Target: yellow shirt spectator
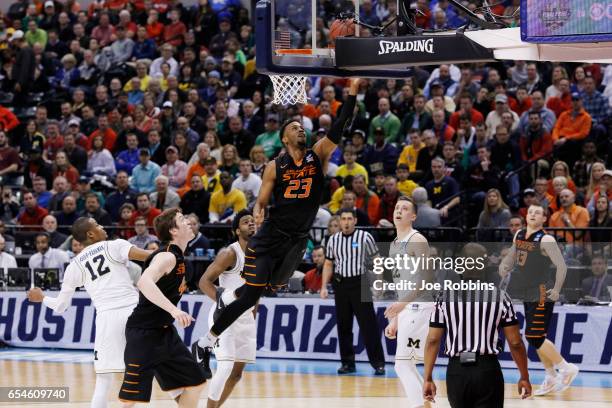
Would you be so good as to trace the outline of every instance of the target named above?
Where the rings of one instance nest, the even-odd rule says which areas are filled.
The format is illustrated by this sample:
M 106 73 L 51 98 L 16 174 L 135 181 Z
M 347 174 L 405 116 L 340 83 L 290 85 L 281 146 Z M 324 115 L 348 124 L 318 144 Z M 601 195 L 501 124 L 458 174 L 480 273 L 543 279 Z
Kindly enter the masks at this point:
M 243 192 L 237 189 L 233 188 L 226 195 L 222 189 L 212 194 L 209 206 L 209 214 L 211 222 L 224 221 L 226 218 L 234 215 L 247 207 L 247 202 L 246 197 Z
M 414 189 L 415 189 L 420 186 L 419 185 L 413 181 L 408 179 L 406 180 L 397 182 L 398 189 L 402 195 L 409 197 L 412 197 L 412 193 Z
M 337 214 L 335 213 L 340 209 L 342 202 L 343 196 L 344 198 L 345 187 L 340 187 L 333 193 L 332 197 L 328 206 L 329 211 L 333 214 Z
M 414 172 L 416 169 L 416 165 L 419 152 L 425 145 L 422 142 L 417 148 L 412 144 L 405 146 L 400 155 L 397 164 L 406 164 L 408 167 L 410 172 Z
M 336 176 L 340 177 L 344 179 L 348 175 L 354 176 L 360 174 L 365 177 L 366 185 L 368 182 L 368 173 L 365 167 L 358 163 L 353 163 L 352 167 L 353 168 L 349 169 L 347 164 L 344 164 L 338 167 L 336 174 Z
M 212 194 L 222 190 L 222 187 L 220 181 L 220 171 L 217 170 L 216 174 L 214 176 L 210 177 L 208 177 L 205 173 L 202 177 L 202 179 L 205 190 Z

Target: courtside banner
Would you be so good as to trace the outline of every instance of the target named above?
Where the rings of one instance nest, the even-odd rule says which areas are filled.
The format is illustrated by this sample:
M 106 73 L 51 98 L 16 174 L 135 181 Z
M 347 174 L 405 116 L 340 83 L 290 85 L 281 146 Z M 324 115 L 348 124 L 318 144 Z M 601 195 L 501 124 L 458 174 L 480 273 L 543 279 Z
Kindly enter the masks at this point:
M 333 299 L 323 300 L 316 298 L 262 298 L 258 311 L 257 356 L 262 357 L 338 360 L 339 356 L 334 303 Z M 0 339 L 11 346 L 20 347 L 76 349 L 92 349 L 95 335 L 95 311 L 89 296 L 83 292 L 76 293 L 72 300 L 71 305 L 64 314 L 58 315 L 41 304 L 30 303 L 23 292 L 2 292 L 0 296 Z M 612 307 L 556 306 L 549 330 L 549 337 L 568 361 L 577 364 L 583 370 L 609 372 L 612 359 Z M 179 306 L 196 318 L 195 324 L 185 330 L 178 329 L 188 346 L 207 331 L 207 318 L 212 302 L 201 295 L 184 295 Z M 383 338 L 383 331 L 387 322 L 383 314 L 387 303 L 375 303 L 379 324 L 379 331 L 388 362 L 392 362 L 395 353 L 396 341 Z M 364 345 L 360 337 L 354 336 L 357 361 L 367 361 Z M 503 366 L 513 367 L 507 345 L 499 356 Z M 529 348 L 530 366 L 540 368 L 535 351 Z M 523 326 L 522 305 L 516 304 L 520 322 Z M 355 320 L 353 333 L 358 334 L 359 328 Z

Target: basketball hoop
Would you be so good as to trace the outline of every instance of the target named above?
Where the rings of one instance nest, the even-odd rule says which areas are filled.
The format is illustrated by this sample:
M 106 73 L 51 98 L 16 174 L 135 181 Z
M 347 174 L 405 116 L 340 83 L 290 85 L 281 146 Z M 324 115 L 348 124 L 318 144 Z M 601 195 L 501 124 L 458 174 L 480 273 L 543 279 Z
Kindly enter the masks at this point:
M 288 75 L 270 75 L 270 78 L 273 84 L 273 104 L 287 105 L 291 105 L 299 103 L 302 104 L 307 104 L 306 87 L 306 77 L 302 76 Z

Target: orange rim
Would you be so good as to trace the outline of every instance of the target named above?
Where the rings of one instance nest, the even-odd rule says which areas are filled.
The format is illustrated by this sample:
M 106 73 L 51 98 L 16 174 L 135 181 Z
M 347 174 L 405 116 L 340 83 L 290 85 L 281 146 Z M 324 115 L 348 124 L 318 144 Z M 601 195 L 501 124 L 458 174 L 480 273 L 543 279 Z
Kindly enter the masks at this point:
M 275 52 L 280 55 L 312 55 L 312 49 L 279 49 L 275 50 Z

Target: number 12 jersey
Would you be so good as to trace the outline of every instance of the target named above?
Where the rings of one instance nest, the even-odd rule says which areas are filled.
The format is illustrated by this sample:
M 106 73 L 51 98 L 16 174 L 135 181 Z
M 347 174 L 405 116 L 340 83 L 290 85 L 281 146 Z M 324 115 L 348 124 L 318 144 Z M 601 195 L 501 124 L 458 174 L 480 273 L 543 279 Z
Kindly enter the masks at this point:
M 98 312 L 132 306 L 138 304 L 138 292 L 131 278 L 128 268 L 129 260 L 128 255 L 132 245 L 127 240 L 118 239 L 111 241 L 101 241 L 84 248 L 70 263 L 66 269 L 62 286 L 69 286 L 75 289 L 84 286 L 91 298 L 95 308 Z

